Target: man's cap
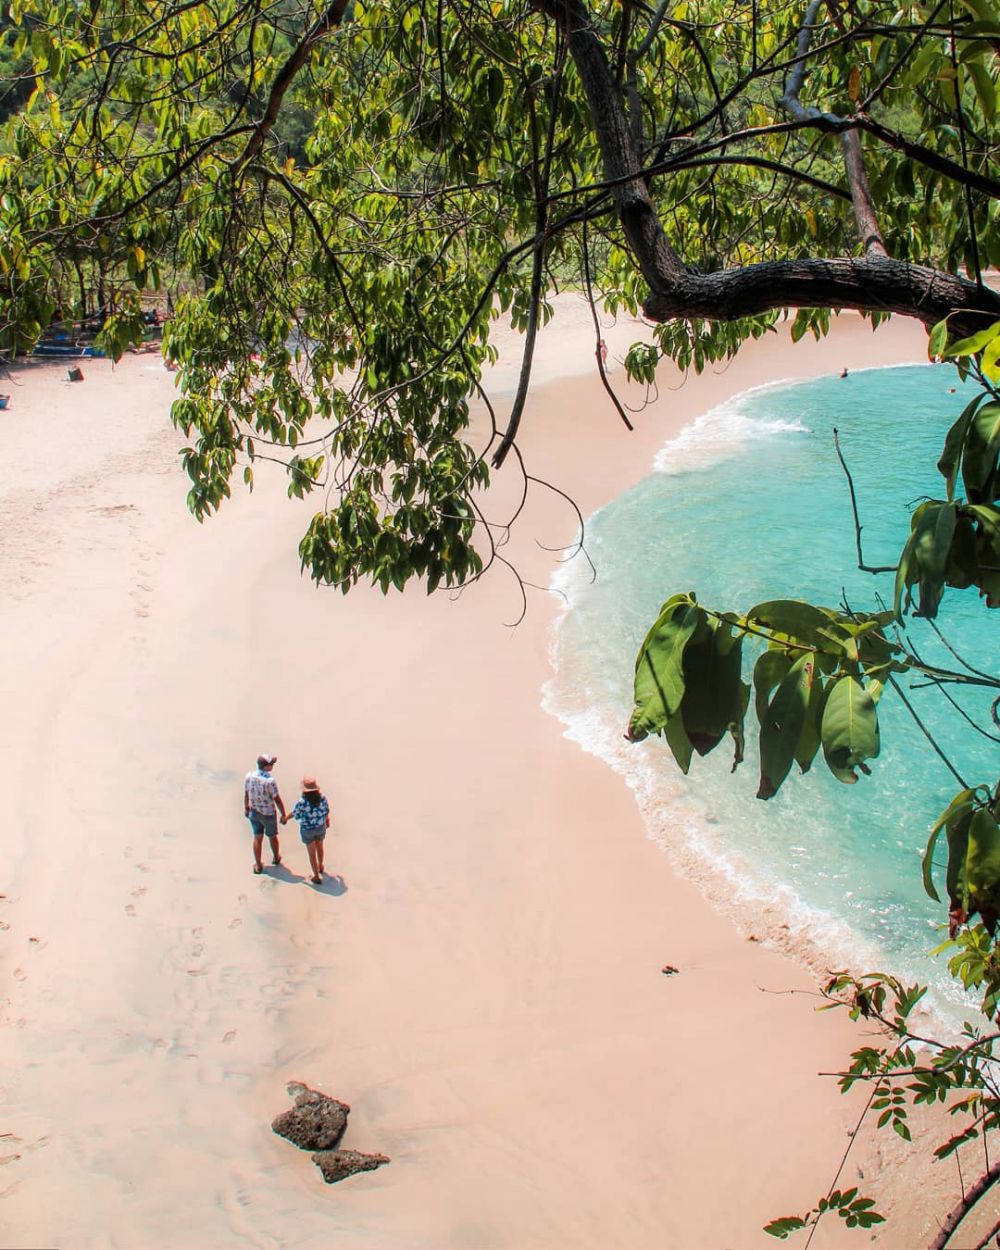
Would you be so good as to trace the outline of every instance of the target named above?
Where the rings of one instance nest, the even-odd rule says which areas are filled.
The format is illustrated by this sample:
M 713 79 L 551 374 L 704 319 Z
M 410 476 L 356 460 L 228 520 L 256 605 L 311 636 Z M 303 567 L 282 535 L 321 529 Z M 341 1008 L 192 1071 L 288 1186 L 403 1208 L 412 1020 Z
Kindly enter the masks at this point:
M 260 754 L 257 758 L 257 764 L 259 768 L 270 768 L 277 762 L 277 756 L 266 754 Z

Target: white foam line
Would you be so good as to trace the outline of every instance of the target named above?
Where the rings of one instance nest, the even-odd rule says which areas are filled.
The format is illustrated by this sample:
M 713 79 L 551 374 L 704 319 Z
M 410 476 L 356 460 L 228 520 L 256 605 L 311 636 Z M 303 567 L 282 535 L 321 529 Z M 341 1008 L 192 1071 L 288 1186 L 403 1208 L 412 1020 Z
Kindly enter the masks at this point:
M 787 391 L 837 377 L 835 372 L 813 376 L 773 379 L 742 391 L 702 413 L 660 448 L 654 457 L 652 471 L 660 473 L 674 473 L 703 469 L 741 452 L 746 441 L 732 436 L 727 442 L 706 437 L 725 420 L 742 416 L 740 409 L 750 400 L 762 394 L 779 391 Z M 744 433 L 752 435 L 786 432 L 809 432 L 807 427 L 794 423 L 744 417 Z M 883 366 L 870 366 L 852 370 L 853 374 L 918 367 L 931 368 L 940 367 L 927 360 Z M 705 451 L 705 458 L 692 454 L 696 449 Z
M 649 839 L 668 854 L 680 873 L 696 883 L 715 908 L 731 916 L 746 934 L 766 940 L 820 975 L 838 967 L 864 971 L 881 965 L 885 954 L 876 942 L 855 931 L 846 920 L 805 902 L 790 885 L 761 878 L 729 846 L 722 847 L 711 820 L 699 806 L 682 776 L 664 771 L 661 760 L 650 761 L 648 749 L 621 746 L 620 726 L 612 725 L 613 710 L 571 708 L 559 686 L 561 628 L 579 593 L 589 582 L 589 566 L 573 560 L 553 572 L 549 586 L 562 592 L 562 609 L 553 620 L 547 649 L 554 674 L 541 691 L 541 707 L 563 724 L 565 736 L 606 763 L 621 776 L 634 795 Z M 958 987 L 941 977 L 925 1000 L 938 1028 L 951 1029 L 970 1014 L 970 1000 L 963 1000 Z M 751 388 L 709 410 L 657 452 L 657 460 L 690 430 L 717 417 L 740 416 L 738 408 L 750 395 L 808 385 L 819 378 L 786 378 Z M 855 369 L 858 374 L 891 368 L 936 367 L 925 361 Z M 771 425 L 765 421 L 755 423 L 778 432 L 806 428 L 779 421 Z M 588 525 L 603 507 L 586 520 Z
M 592 708 L 571 710 L 562 700 L 556 677 L 543 686 L 541 706 L 563 724 L 565 736 L 610 766 L 632 791 L 649 839 L 668 855 L 680 875 L 693 882 L 716 910 L 730 917 L 748 939 L 758 940 L 781 951 L 812 971 L 820 982 L 836 971 L 847 969 L 858 975 L 884 965 L 886 954 L 877 941 L 856 931 L 849 922 L 829 910 L 807 903 L 791 885 L 759 875 L 725 840 L 725 830 L 706 813 L 679 772 L 674 773 L 663 759 L 664 745 L 651 739 L 646 747 L 624 746 L 619 726 L 611 724 L 612 712 Z M 957 987 L 940 976 L 925 998 L 926 1014 L 940 1031 L 957 1034 L 964 1020 L 975 1014 L 971 999 L 963 999 Z M 906 980 L 915 973 L 899 966 L 910 960 L 896 958 L 894 970 Z M 926 972 L 918 976 L 926 983 Z

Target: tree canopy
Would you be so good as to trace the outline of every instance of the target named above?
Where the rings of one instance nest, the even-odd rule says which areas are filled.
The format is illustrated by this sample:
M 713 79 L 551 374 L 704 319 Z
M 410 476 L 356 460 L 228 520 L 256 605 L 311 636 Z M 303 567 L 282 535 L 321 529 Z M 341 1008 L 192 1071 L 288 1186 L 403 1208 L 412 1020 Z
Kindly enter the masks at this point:
M 977 275 L 1000 256 L 995 180 L 988 171 L 995 131 L 993 51 L 999 18 L 987 4 L 748 4 L 543 0 L 348 4 L 247 0 L 154 4 L 14 2 L 5 35 L 8 60 L 35 89 L 6 128 L 0 164 L 0 344 L 10 355 L 29 348 L 57 311 L 66 316 L 99 283 L 107 312 L 103 343 L 114 354 L 140 335 L 139 293 L 167 288 L 179 293 L 165 348 L 184 372 L 174 420 L 190 435 L 191 506 L 200 517 L 220 506 L 237 474 L 252 482 L 254 457 L 277 448 L 298 494 L 321 482 L 334 488 L 302 542 L 303 562 L 317 580 L 346 588 L 364 576 L 388 586 L 421 577 L 431 588 L 476 577 L 493 552 L 474 494 L 515 445 L 529 379 L 535 334 L 554 284 L 571 282 L 659 325 L 656 341 L 629 354 L 631 374 L 649 380 L 662 354 L 697 370 L 769 329 L 786 308 L 799 309 L 795 331 L 823 330 L 833 307 L 899 313 L 971 333 L 1000 317 L 1000 300 Z M 471 447 L 464 436 L 496 308 L 508 309 L 525 336 L 521 384 L 488 449 Z M 313 413 L 327 423 L 322 437 L 301 438 Z

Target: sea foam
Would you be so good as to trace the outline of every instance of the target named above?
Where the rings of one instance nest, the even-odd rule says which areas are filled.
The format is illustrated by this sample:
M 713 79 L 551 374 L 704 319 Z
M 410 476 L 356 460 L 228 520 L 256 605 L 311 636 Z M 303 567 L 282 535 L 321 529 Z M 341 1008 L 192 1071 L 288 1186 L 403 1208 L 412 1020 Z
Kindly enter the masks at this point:
M 908 524 L 906 508 L 922 487 L 901 476 L 901 461 L 877 453 L 894 439 L 896 413 L 906 413 L 908 438 L 917 427 L 928 447 L 915 447 L 913 463 L 936 460 L 943 434 L 966 399 L 949 393 L 941 374 L 922 369 L 858 371 L 849 378 L 767 385 L 713 409 L 660 449 L 652 476 L 586 520 L 586 542 L 598 573 L 595 581 L 584 559 L 567 562 L 552 579 L 565 605 L 554 626 L 550 645 L 555 675 L 545 688 L 542 703 L 565 727 L 566 735 L 620 773 L 634 795 L 649 837 L 749 935 L 769 941 L 824 974 L 835 969 L 889 968 L 905 978 L 932 982 L 929 1000 L 939 1018 L 953 1026 L 970 1007 L 942 966 L 925 955 L 940 939 L 941 908 L 923 896 L 918 862 L 930 824 L 955 787 L 927 762 L 922 743 L 901 709 L 884 706 L 883 754 L 870 780 L 844 788 L 820 764 L 806 777 L 790 778 L 777 800 L 756 801 L 756 743 L 749 741 L 746 762 L 732 779 L 724 745 L 683 777 L 660 738 L 635 745 L 624 741 L 635 651 L 666 595 L 695 587 L 702 601 L 736 605 L 784 595 L 826 601 L 828 570 L 851 572 L 854 540 L 843 477 L 833 455 L 831 425 L 839 424 L 852 455 L 865 458 L 859 476 L 871 541 L 898 545 Z M 846 592 L 871 597 L 873 580 L 854 573 Z M 972 620 L 976 606 L 966 599 L 958 607 L 963 612 Z M 836 523 L 814 528 L 832 512 Z

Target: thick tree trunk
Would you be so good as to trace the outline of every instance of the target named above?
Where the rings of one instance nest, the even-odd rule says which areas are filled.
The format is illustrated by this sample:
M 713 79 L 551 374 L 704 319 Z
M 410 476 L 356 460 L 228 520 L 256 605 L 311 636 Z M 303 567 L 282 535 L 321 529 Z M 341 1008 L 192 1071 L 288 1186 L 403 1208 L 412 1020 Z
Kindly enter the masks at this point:
M 929 326 L 949 315 L 952 334 L 964 335 L 1000 318 L 1000 294 L 951 274 L 873 254 L 862 258 L 808 259 L 766 262 L 709 274 L 686 273 L 651 293 L 643 309 L 654 322 L 679 317 L 702 317 L 715 320 L 727 320 L 784 307 L 850 308 L 870 312 L 888 312 L 917 318 Z

